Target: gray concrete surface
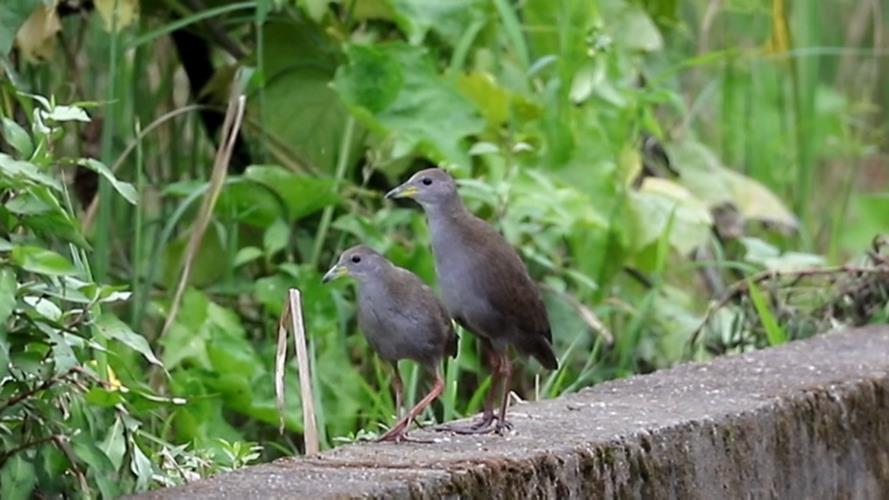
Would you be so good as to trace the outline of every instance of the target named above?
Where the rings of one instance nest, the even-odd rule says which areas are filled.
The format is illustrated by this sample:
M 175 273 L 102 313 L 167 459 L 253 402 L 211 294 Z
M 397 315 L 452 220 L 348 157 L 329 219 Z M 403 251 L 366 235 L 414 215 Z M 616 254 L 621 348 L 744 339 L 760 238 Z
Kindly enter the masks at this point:
M 145 499 L 210 498 L 283 498 L 306 499 L 339 498 L 646 498 L 709 499 L 748 498 L 811 499 L 845 498 L 852 499 L 889 498 L 889 327 L 871 327 L 817 338 L 739 356 L 725 357 L 708 364 L 689 364 L 648 375 L 610 382 L 555 400 L 513 406 L 513 436 L 446 436 L 429 432 L 415 432 L 413 436 L 447 438 L 436 444 L 362 444 L 346 446 L 309 458 L 285 459 L 224 474 L 177 488 L 157 490 L 140 497 Z

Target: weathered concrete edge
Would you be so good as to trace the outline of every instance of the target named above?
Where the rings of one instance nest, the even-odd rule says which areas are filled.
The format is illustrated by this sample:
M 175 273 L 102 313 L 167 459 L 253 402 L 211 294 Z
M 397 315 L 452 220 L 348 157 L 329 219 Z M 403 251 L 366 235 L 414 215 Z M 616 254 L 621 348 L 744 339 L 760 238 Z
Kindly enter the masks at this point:
M 314 488 L 318 497 L 438 498 L 444 496 L 491 498 L 532 497 L 569 498 L 631 497 L 640 498 L 711 498 L 715 495 L 791 498 L 845 496 L 876 499 L 889 491 L 889 331 L 870 330 L 828 337 L 811 342 L 817 352 L 806 357 L 806 346 L 781 347 L 790 353 L 791 379 L 768 392 L 772 380 L 753 388 L 767 397 L 744 400 L 729 411 L 716 412 L 711 417 L 671 420 L 602 439 L 562 446 L 556 445 L 524 450 L 519 455 L 488 453 L 469 459 L 457 443 L 452 458 L 440 457 L 411 466 L 384 455 L 374 460 L 374 447 L 361 446 L 322 455 L 318 459 L 288 460 L 238 471 L 176 489 L 155 491 L 150 497 L 169 498 L 188 496 L 256 498 L 264 495 L 256 480 L 239 492 L 236 485 L 251 474 L 268 480 L 267 496 L 303 498 Z M 645 378 L 643 385 L 659 384 L 657 379 L 682 378 L 703 370 L 689 366 L 602 386 L 567 400 L 601 399 L 609 385 L 622 390 Z M 726 366 L 740 363 L 736 360 L 714 362 L 711 371 L 731 376 Z M 842 354 L 836 376 L 829 373 L 831 352 Z M 742 357 L 783 359 L 765 351 Z M 860 348 L 850 336 L 864 335 Z M 547 401 L 527 407 L 532 414 L 536 406 L 553 405 Z M 867 362 L 859 365 L 855 360 L 858 355 Z M 807 376 L 807 367 L 816 375 Z

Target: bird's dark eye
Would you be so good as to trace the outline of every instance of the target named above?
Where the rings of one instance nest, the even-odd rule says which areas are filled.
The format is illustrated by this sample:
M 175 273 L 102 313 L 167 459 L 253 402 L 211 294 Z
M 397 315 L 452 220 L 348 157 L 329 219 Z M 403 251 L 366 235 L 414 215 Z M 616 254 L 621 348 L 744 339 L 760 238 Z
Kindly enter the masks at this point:
M 351 257 L 351 261 L 354 263 L 358 263 L 361 261 L 361 257 L 357 255 L 355 255 Z
M 426 186 L 430 186 L 432 183 L 433 182 L 431 178 L 426 177 L 421 180 L 422 184 Z

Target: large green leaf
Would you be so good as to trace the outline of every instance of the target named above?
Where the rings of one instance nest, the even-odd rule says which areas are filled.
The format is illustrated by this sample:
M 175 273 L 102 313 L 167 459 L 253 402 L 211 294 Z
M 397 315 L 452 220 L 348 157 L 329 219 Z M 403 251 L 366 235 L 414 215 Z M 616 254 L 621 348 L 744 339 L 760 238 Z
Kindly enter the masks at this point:
M 139 196 L 135 188 L 132 184 L 118 180 L 107 166 L 100 162 L 94 159 L 86 158 L 78 161 L 78 165 L 85 167 L 99 174 L 106 179 L 119 194 L 130 203 L 134 205 L 138 203 Z
M 61 185 L 56 179 L 42 171 L 35 165 L 29 162 L 16 160 L 6 154 L 0 153 L 0 186 L 4 185 L 3 177 L 7 177 L 10 181 L 17 182 L 16 186 L 33 185 L 41 185 L 61 191 Z
M 17 453 L 7 460 L 0 472 L 0 496 L 5 500 L 26 500 L 31 498 L 31 493 L 36 483 L 36 477 L 34 465 L 23 457 L 23 453 Z
M 43 248 L 30 246 L 15 246 L 11 253 L 12 261 L 24 270 L 39 274 L 55 276 L 68 275 L 76 275 L 77 271 L 68 259 L 57 253 Z
M 428 31 L 432 30 L 444 40 L 452 46 L 456 45 L 465 31 L 467 26 L 475 19 L 482 18 L 482 7 L 487 3 L 480 0 L 387 0 L 398 26 L 406 33 L 411 44 L 416 45 L 422 43 Z
M 321 178 L 299 175 L 278 166 L 250 166 L 245 173 L 245 177 L 258 183 L 275 192 L 283 200 L 287 207 L 288 221 L 294 221 L 318 211 L 325 207 L 339 202 L 339 197 L 334 191 L 334 184 L 332 179 Z
M 111 313 L 104 313 L 96 319 L 95 324 L 96 329 L 99 335 L 107 339 L 113 339 L 119 341 L 141 354 L 148 361 L 161 367 L 162 364 L 153 353 L 146 339 L 132 330 L 132 329 Z
M 274 142 L 286 145 L 287 149 L 295 153 L 298 160 L 325 172 L 333 173 L 341 144 L 348 113 L 330 86 L 340 55 L 328 36 L 315 26 L 302 22 L 284 23 L 268 23 L 263 29 L 263 64 L 264 86 L 261 97 L 257 96 L 248 100 L 248 114 L 255 119 L 261 117 L 265 132 L 271 136 Z M 352 158 L 357 158 L 358 134 L 349 150 Z
M 22 159 L 28 159 L 33 152 L 33 145 L 28 134 L 19 124 L 14 121 L 4 117 L 2 120 L 2 126 L 3 136 L 8 144 L 18 151 Z
M 341 98 L 364 124 L 394 141 L 393 157 L 403 157 L 417 150 L 435 161 L 466 167 L 470 164 L 464 139 L 483 130 L 484 122 L 476 108 L 458 91 L 453 83 L 440 75 L 432 61 L 423 49 L 399 43 L 369 46 L 352 44 L 345 47 L 349 62 L 337 72 L 334 85 Z

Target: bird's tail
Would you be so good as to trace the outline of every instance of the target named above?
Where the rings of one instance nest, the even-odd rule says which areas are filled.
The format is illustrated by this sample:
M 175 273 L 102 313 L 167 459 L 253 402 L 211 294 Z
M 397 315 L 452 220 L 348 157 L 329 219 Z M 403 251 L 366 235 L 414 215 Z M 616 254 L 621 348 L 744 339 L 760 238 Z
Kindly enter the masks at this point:
M 535 335 L 528 338 L 518 347 L 526 354 L 532 356 L 536 359 L 546 368 L 550 370 L 554 370 L 558 369 L 558 361 L 553 351 L 552 345 L 543 335 Z

